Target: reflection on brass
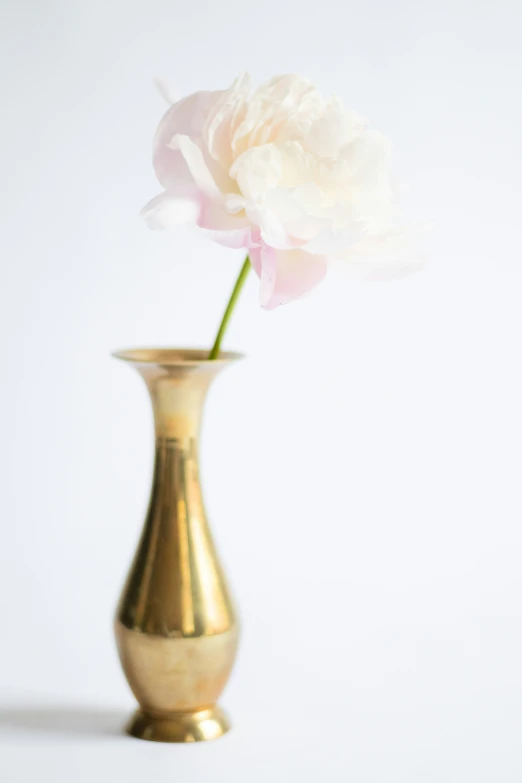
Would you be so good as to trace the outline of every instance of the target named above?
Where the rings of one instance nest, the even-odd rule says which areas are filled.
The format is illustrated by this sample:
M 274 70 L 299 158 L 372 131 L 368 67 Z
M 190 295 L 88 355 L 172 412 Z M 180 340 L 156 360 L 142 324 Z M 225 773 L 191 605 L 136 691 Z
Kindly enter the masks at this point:
M 236 653 L 238 626 L 234 608 L 207 524 L 200 487 L 198 465 L 198 437 L 202 410 L 208 387 L 221 369 L 240 357 L 236 354 L 221 354 L 219 360 L 208 362 L 206 352 L 163 349 L 137 349 L 114 354 L 134 366 L 145 381 L 151 397 L 154 413 L 156 449 L 152 494 L 142 536 L 119 603 L 115 623 L 116 640 L 123 669 L 140 708 L 130 721 L 126 731 L 139 738 L 167 742 L 191 742 L 219 737 L 229 729 L 226 718 L 216 703 L 229 677 Z

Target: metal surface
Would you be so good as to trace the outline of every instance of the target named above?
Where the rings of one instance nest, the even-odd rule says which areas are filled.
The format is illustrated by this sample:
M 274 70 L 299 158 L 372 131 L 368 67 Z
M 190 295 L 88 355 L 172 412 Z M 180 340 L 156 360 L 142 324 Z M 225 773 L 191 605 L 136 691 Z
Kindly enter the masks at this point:
M 144 739 L 167 742 L 191 742 L 219 737 L 229 729 L 227 719 L 215 704 L 229 677 L 236 653 L 238 629 L 233 603 L 210 535 L 201 494 L 198 466 L 198 438 L 202 409 L 209 385 L 221 369 L 240 357 L 236 354 L 221 354 L 219 360 L 207 361 L 207 352 L 164 349 L 137 349 L 113 354 L 118 358 L 128 361 L 140 374 L 147 384 L 154 411 L 156 450 L 153 484 L 149 508 L 141 538 L 118 608 L 115 623 L 116 640 L 123 669 L 140 708 L 127 727 L 129 734 Z

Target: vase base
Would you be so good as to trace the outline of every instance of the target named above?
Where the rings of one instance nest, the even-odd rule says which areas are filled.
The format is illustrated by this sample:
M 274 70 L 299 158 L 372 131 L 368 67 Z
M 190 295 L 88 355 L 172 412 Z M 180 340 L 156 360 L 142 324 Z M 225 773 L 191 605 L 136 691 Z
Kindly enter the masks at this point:
M 131 718 L 125 729 L 128 734 L 136 738 L 156 742 L 183 743 L 203 741 L 217 738 L 229 731 L 230 725 L 224 712 L 217 706 L 194 712 L 181 712 L 163 716 L 151 715 L 139 709 Z

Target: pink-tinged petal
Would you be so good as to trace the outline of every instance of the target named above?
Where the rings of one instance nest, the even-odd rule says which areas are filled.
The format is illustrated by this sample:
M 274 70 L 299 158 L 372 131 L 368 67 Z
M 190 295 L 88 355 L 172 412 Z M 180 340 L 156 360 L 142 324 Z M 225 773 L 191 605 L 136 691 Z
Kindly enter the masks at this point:
M 247 249 L 252 247 L 253 241 L 250 227 L 227 230 L 222 230 L 208 229 L 197 227 L 196 229 L 197 233 L 221 245 L 235 249 L 243 248 Z
M 195 93 L 173 105 L 164 116 L 155 135 L 153 161 L 155 172 L 161 184 L 168 190 L 181 185 L 189 186 L 194 178 L 194 169 L 199 172 L 198 176 L 203 176 L 207 184 L 204 190 L 209 193 L 208 175 L 201 175 L 201 158 L 215 186 L 223 192 L 229 192 L 234 184 L 228 174 L 229 164 L 225 165 L 213 159 L 203 138 L 203 131 L 209 115 L 215 104 L 219 102 L 225 91 Z M 188 145 L 176 142 L 176 137 L 187 137 L 200 150 L 199 154 L 192 149 L 187 149 Z M 193 160 L 197 155 L 197 161 Z
M 262 306 L 271 309 L 270 304 L 273 300 L 276 283 L 277 271 L 277 257 L 275 249 L 265 245 L 261 249 L 261 269 L 260 282 L 259 299 Z M 254 250 L 256 256 L 257 254 Z
M 305 295 L 323 280 L 327 271 L 327 258 L 323 256 L 313 255 L 301 250 L 276 250 L 263 243 L 260 247 L 250 249 L 250 258 L 254 269 L 260 278 L 260 303 L 266 309 L 273 309 Z
M 141 211 L 141 216 L 152 230 L 160 230 L 183 224 L 197 223 L 201 212 L 201 202 L 194 198 L 180 197 L 165 192 L 152 199 Z
M 207 200 L 203 205 L 198 221 L 197 232 L 217 243 L 232 248 L 244 248 L 257 247 L 259 243 L 259 232 L 253 230 L 251 225 L 245 216 L 231 215 L 227 213 L 222 205 Z
M 221 199 L 221 194 L 206 163 L 201 150 L 194 141 L 192 141 L 187 135 L 176 134 L 168 145 L 174 150 L 180 150 L 187 165 L 194 182 L 201 191 L 210 198 Z
M 176 134 L 186 135 L 196 141 L 201 138 L 205 122 L 213 106 L 223 96 L 223 91 L 205 91 L 192 94 L 174 104 L 165 114 L 161 120 L 155 135 L 153 146 L 153 163 L 156 175 L 161 184 L 167 189 L 185 181 L 189 183 L 193 180 L 184 158 L 179 149 L 172 149 L 169 145 Z
M 201 214 L 198 220 L 198 224 L 201 228 L 208 229 L 222 230 L 226 231 L 240 229 L 247 227 L 251 228 L 251 224 L 245 214 L 232 214 L 227 210 L 225 199 L 215 201 L 206 197 L 203 197 Z
M 263 252 L 266 247 L 263 242 L 259 240 L 251 246 L 249 252 L 249 257 L 253 268 L 257 276 L 261 279 L 262 271 L 262 258 Z

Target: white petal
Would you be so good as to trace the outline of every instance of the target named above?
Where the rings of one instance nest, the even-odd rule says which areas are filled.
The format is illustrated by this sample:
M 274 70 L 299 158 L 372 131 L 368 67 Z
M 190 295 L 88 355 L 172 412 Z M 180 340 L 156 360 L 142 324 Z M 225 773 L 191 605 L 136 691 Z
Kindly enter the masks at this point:
M 248 97 L 251 91 L 251 78 L 247 72 L 239 76 L 229 89 L 223 92 L 220 98 L 209 113 L 203 131 L 203 139 L 211 157 L 223 163 L 228 162 L 227 169 L 231 164 L 231 154 L 232 138 L 235 128 L 241 121 L 248 106 Z
M 285 74 L 274 77 L 266 83 L 260 86 L 255 93 L 255 97 L 261 100 L 269 102 L 278 107 L 282 106 L 286 111 L 293 106 L 300 107 L 306 104 L 307 99 L 314 95 L 318 95 L 317 91 L 313 84 L 307 79 L 295 74 Z
M 251 148 L 237 158 L 230 170 L 230 176 L 235 179 L 242 195 L 247 199 L 258 200 L 268 191 L 276 187 L 280 181 L 282 169 L 281 155 L 277 147 L 272 144 L 268 144 Z
M 276 248 L 286 249 L 292 246 L 285 228 L 274 212 L 268 207 L 262 205 L 252 204 L 247 204 L 245 211 L 248 218 L 259 228 L 261 236 L 268 246 Z
M 380 236 L 367 236 L 359 239 L 347 250 L 337 253 L 332 259 L 333 265 L 345 278 L 372 281 L 381 281 L 401 278 L 418 271 L 423 267 L 424 261 L 415 243 L 414 236 L 411 232 L 396 230 Z
M 350 176 L 353 185 L 366 188 L 382 182 L 383 178 L 388 178 L 391 158 L 391 142 L 382 134 L 375 131 L 368 131 L 343 148 L 339 156 L 345 167 L 344 176 Z
M 231 214 L 236 214 L 244 210 L 247 202 L 245 198 L 237 194 L 232 193 L 225 196 L 225 201 L 224 203 L 226 211 Z
M 319 158 L 327 158 L 336 159 L 341 149 L 361 135 L 364 130 L 366 123 L 364 119 L 354 112 L 347 111 L 333 98 L 324 112 L 312 124 L 305 140 L 305 146 Z
M 245 211 L 250 220 L 260 228 L 262 238 L 269 246 L 280 249 L 290 249 L 300 246 L 313 239 L 320 233 L 330 227 L 332 221 L 327 217 L 322 216 L 323 210 L 319 193 L 315 185 L 298 188 L 277 188 L 268 192 L 261 203 L 247 203 Z
M 180 100 L 180 97 L 164 79 L 158 77 L 154 79 L 154 83 L 160 95 L 166 102 L 170 107 Z
M 173 196 L 166 192 L 152 199 L 141 211 L 141 216 L 147 223 L 150 228 L 154 230 L 160 230 L 183 224 L 196 223 L 200 215 L 201 207 L 197 200 L 188 198 Z

